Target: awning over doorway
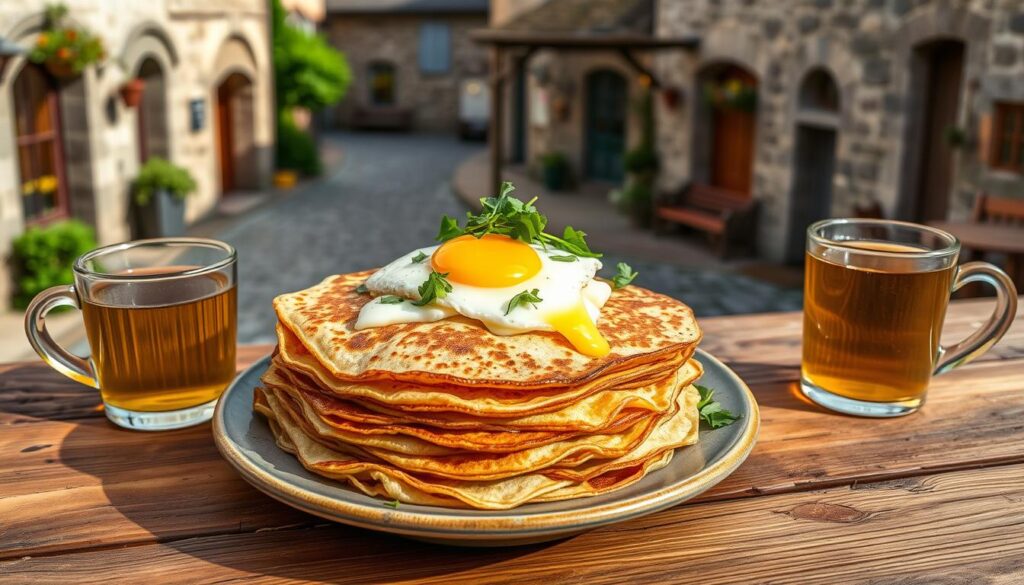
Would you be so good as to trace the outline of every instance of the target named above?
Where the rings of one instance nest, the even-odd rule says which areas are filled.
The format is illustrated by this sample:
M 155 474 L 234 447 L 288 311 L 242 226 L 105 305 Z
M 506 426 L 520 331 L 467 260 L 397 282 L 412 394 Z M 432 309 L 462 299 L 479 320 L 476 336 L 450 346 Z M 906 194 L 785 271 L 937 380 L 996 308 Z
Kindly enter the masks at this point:
M 616 51 L 639 73 L 647 76 L 655 88 L 662 85 L 657 75 L 637 59 L 636 53 L 657 50 L 675 50 L 696 51 L 701 43 L 698 36 L 654 37 L 654 0 L 548 0 L 535 8 L 519 15 L 501 26 L 472 31 L 471 38 L 476 42 L 490 46 L 490 122 L 488 139 L 490 150 L 490 183 L 496 192 L 500 184 L 502 160 L 504 105 L 504 85 L 512 73 L 506 67 L 506 55 L 514 51 L 522 60 L 541 48 L 562 51 Z

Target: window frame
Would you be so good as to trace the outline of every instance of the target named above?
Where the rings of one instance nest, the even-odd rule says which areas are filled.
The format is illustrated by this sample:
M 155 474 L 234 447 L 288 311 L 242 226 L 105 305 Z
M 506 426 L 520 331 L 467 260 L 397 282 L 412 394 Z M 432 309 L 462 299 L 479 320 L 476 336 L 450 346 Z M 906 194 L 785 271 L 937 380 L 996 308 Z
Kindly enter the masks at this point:
M 369 105 L 376 107 L 390 107 L 395 106 L 398 100 L 397 91 L 397 67 L 393 62 L 385 60 L 373 60 L 366 65 L 368 81 L 367 87 L 368 89 Z M 389 101 L 378 101 L 376 91 L 374 84 L 378 69 L 382 71 L 386 69 L 390 70 L 391 87 L 390 88 L 390 97 Z
M 439 76 L 451 74 L 453 66 L 453 48 L 451 26 L 448 22 L 438 21 L 424 21 L 419 25 L 417 52 L 417 63 L 421 74 L 429 76 Z M 427 43 L 427 30 L 438 31 L 444 31 L 444 45 L 436 55 L 432 53 L 428 54 L 424 50 Z M 435 66 L 425 60 L 428 56 L 433 58 L 440 54 L 443 49 L 443 66 Z
M 17 166 L 18 192 L 22 200 L 22 219 L 26 227 L 43 226 L 52 222 L 68 218 L 70 214 L 70 205 L 63 149 L 63 134 L 58 85 L 44 68 L 27 62 L 14 78 L 11 85 L 12 99 L 12 124 L 15 142 L 14 156 Z M 53 164 L 53 175 L 58 183 L 54 196 L 54 206 L 48 211 L 30 218 L 26 215 L 21 188 L 27 180 L 22 174 L 22 151 L 24 146 L 27 150 L 39 147 L 49 142 Z M 19 107 L 22 98 L 31 97 L 20 91 L 19 86 L 22 75 L 38 75 L 45 84 L 45 92 L 42 97 L 50 119 L 51 128 L 45 131 L 22 134 L 19 129 Z M 30 168 L 39 162 L 29 161 Z M 31 72 L 27 68 L 34 68 Z
M 994 169 L 998 170 L 1024 174 L 1024 103 L 1000 101 L 994 104 L 994 109 L 989 166 Z M 1005 142 L 1007 119 L 1012 114 L 1015 124 L 1011 131 L 1010 138 L 1010 152 L 1004 161 L 1002 154 L 1002 148 Z

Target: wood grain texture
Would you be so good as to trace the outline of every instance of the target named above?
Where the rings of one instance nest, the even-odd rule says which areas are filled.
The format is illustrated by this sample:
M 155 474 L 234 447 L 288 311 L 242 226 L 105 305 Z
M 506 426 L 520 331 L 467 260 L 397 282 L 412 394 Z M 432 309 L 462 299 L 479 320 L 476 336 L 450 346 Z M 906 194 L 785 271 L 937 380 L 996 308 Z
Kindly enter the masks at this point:
M 858 555 L 864 544 L 891 533 L 896 541 L 932 538 L 922 554 L 942 544 L 911 518 L 923 517 L 921 493 L 957 494 L 926 505 L 942 507 L 952 524 L 963 506 L 954 564 L 925 560 L 926 568 L 953 567 L 1009 581 L 1024 579 L 1019 566 L 1005 561 L 1017 548 L 1004 548 L 1007 531 L 1023 542 L 1020 519 L 1024 473 L 1024 320 L 1018 320 L 1004 341 L 977 362 L 934 380 L 927 407 L 911 417 L 881 421 L 829 415 L 799 398 L 794 385 L 799 372 L 799 313 L 705 319 L 703 347 L 727 362 L 748 381 L 762 408 L 761 440 L 748 460 L 735 474 L 694 503 L 554 545 L 504 551 L 458 552 L 332 525 L 280 505 L 247 486 L 216 454 L 208 425 L 169 433 L 149 434 L 119 430 L 103 418 L 96 392 L 68 381 L 39 363 L 0 366 L 0 560 L 0 578 L 48 580 L 61 571 L 73 578 L 129 566 L 134 576 L 173 577 L 181 567 L 181 580 L 224 579 L 263 574 L 275 577 L 370 580 L 406 579 L 533 580 L 548 570 L 570 581 L 687 580 L 686 568 L 704 555 L 754 571 L 756 552 L 743 549 L 743 542 L 775 551 L 774 560 L 762 554 L 766 572 L 735 573 L 787 582 L 788 568 L 866 564 L 869 576 L 900 576 L 898 558 L 916 567 L 917 545 L 896 546 L 876 561 Z M 992 302 L 972 301 L 952 305 L 945 336 L 950 342 L 964 336 L 986 318 Z M 987 507 L 998 504 L 1016 524 L 1004 524 L 973 509 L 972 484 Z M 868 527 L 867 532 L 845 532 L 847 551 L 820 540 L 834 527 Z M 268 346 L 242 348 L 240 367 L 267 353 Z M 907 506 L 907 513 L 887 512 L 886 499 L 898 495 Z M 653 568 L 634 567 L 633 558 L 650 558 Z M 703 523 L 703 517 L 717 518 L 718 532 Z M 1003 556 L 987 554 L 985 542 Z M 808 549 L 816 562 L 802 562 Z M 816 493 L 828 496 L 819 507 Z
M 872 583 L 1020 583 L 1024 576 L 1024 466 L 1019 465 L 919 477 L 901 481 L 677 507 L 658 514 L 598 530 L 561 542 L 510 549 L 461 549 L 422 544 L 342 526 L 328 526 L 187 539 L 167 543 L 0 562 L 0 574 L 16 575 L 21 582 L 47 582 L 57 574 L 73 582 L 231 582 L 281 582 L 285 581 L 471 583 L 489 582 L 611 583 L 853 583 L 870 579 Z

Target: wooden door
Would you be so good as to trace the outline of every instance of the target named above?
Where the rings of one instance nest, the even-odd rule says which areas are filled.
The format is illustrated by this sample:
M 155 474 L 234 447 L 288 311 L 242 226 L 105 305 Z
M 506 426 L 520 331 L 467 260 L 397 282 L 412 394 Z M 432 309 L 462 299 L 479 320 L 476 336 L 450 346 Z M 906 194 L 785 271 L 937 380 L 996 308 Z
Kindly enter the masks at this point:
M 218 157 L 221 174 L 221 195 L 228 194 L 235 189 L 235 161 L 234 152 L 232 104 L 234 89 L 232 78 L 228 78 L 218 89 L 216 113 L 217 125 L 217 133 Z
M 598 71 L 587 76 L 587 114 L 585 164 L 586 174 L 591 178 L 614 181 L 621 181 L 624 174 L 624 158 L 626 131 L 627 90 L 625 78 L 612 71 Z
M 804 257 L 806 229 L 812 223 L 830 216 L 832 199 L 832 188 L 835 165 L 836 130 L 832 128 L 798 125 L 796 133 L 796 141 L 793 166 L 794 176 L 791 198 L 790 225 L 788 231 L 790 239 L 787 246 L 786 258 L 789 263 L 801 263 Z
M 712 117 L 710 182 L 714 186 L 745 195 L 750 195 L 751 191 L 755 138 L 756 113 L 724 105 L 714 109 Z M 718 76 L 721 82 L 735 80 L 745 85 L 756 87 L 756 79 L 749 73 L 737 67 L 729 67 Z
M 56 84 L 42 68 L 32 64 L 26 64 L 13 84 L 16 144 L 23 215 L 26 224 L 40 223 L 67 216 L 68 212 L 68 195 L 64 170 L 58 98 Z
M 956 126 L 964 64 L 964 44 L 958 41 L 939 41 L 918 50 L 918 58 L 923 61 L 924 69 L 922 138 L 918 145 L 921 150 L 917 184 L 915 220 L 919 221 L 946 220 L 953 175 L 953 151 L 947 139 L 947 130 Z

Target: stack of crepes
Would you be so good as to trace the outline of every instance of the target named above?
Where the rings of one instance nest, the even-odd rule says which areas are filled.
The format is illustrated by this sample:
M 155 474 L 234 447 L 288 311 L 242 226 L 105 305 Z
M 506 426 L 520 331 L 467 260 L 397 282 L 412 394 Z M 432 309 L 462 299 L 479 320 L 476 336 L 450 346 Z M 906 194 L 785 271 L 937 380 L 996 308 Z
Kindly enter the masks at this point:
M 370 272 L 334 276 L 312 288 L 276 298 L 279 345 L 255 395 L 255 409 L 267 417 L 280 447 L 296 455 L 306 469 L 390 502 L 501 510 L 524 504 L 596 495 L 621 488 L 668 464 L 675 449 L 698 441 L 698 393 L 691 384 L 702 374 L 700 365 L 691 358 L 701 335 L 690 309 L 677 301 L 633 285 L 614 292 L 602 310 L 600 329 L 613 349 L 606 357 L 592 358 L 578 353 L 559 334 L 540 332 L 498 337 L 477 322 L 457 316 L 430 323 L 401 324 L 356 331 L 353 324 L 361 308 L 371 298 L 356 290 Z

